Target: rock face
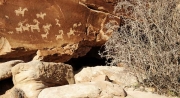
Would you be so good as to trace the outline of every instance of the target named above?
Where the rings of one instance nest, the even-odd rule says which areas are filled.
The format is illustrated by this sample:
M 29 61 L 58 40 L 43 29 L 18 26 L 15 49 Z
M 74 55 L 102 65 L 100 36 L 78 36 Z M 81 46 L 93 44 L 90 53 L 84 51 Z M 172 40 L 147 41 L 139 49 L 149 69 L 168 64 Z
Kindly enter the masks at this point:
M 125 70 L 124 67 L 108 66 L 98 66 L 94 67 L 86 67 L 81 70 L 76 74 L 75 75 L 75 79 L 76 83 L 90 82 L 101 81 L 108 81 L 113 83 L 118 84 L 124 87 L 127 86 L 134 85 L 138 84 L 137 83 L 136 77 L 135 77 Z
M 28 56 L 27 62 L 33 59 L 37 60 L 38 59 L 46 61 L 64 62 L 69 60 L 71 57 L 76 58 L 80 56 L 84 56 L 93 46 L 100 46 L 105 43 L 105 42 L 109 37 L 111 33 L 105 33 L 106 29 L 105 30 L 104 26 L 109 20 L 120 21 L 117 17 L 112 14 L 113 9 L 113 5 L 116 0 L 55 0 L 0 0 L 0 34 L 1 38 L 0 43 L 0 61 L 6 61 L 9 59 L 16 59 L 14 58 L 26 59 L 23 57 Z
M 11 61 L 3 63 L 0 64 L 0 70 L 1 68 L 0 73 L 0 81 L 8 78 L 11 78 L 12 76 L 11 68 L 17 64 L 19 63 L 23 63 L 23 61 L 21 60 L 13 60 L 15 61 Z
M 55 86 L 59 86 L 67 84 L 72 84 L 74 83 L 74 79 L 73 70 L 71 66 L 66 64 L 60 63 L 50 63 L 38 61 L 30 61 L 32 62 L 24 63 L 20 63 L 13 67 L 12 70 L 14 87 L 15 88 L 23 91 L 28 98 L 36 98 L 40 91 L 45 88 Z
M 90 82 L 78 84 L 68 85 L 64 86 L 56 87 L 47 88 L 41 91 L 38 97 L 39 98 L 52 98 L 53 95 L 53 98 L 124 98 L 126 95 L 125 91 L 118 85 L 110 83 L 111 82 L 100 81 L 102 82 Z

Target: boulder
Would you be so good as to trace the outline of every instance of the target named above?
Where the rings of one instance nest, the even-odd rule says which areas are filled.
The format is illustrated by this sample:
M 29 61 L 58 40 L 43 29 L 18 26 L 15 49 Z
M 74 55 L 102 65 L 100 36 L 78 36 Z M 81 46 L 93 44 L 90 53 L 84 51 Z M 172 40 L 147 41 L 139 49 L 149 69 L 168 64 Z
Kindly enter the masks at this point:
M 107 28 L 104 28 L 106 23 L 110 21 L 116 21 L 116 23 L 119 23 L 119 18 L 113 14 L 114 5 L 116 2 L 116 0 L 56 0 L 1 0 L 0 3 L 0 61 L 7 61 L 10 59 L 21 59 L 25 61 L 31 61 L 32 59 L 37 60 L 41 60 L 51 62 L 65 62 L 72 58 L 77 58 L 77 57 L 86 55 L 87 52 L 90 51 L 91 47 L 100 46 L 104 44 L 107 41 L 111 34 L 111 32 L 106 33 Z
M 123 90 L 121 86 L 104 81 L 100 81 L 98 82 L 89 82 L 76 84 L 61 86 L 57 87 L 53 87 L 47 88 L 42 90 L 39 95 L 38 98 L 52 98 L 53 95 L 53 98 L 124 98 L 126 96 L 126 92 Z
M 0 81 L 8 78 L 12 77 L 12 75 L 11 68 L 17 64 L 20 63 L 24 62 L 21 60 L 11 60 L 13 61 L 3 62 L 5 63 L 0 63 L 0 70 L 1 68 L 0 73 Z
M 36 98 L 40 91 L 45 88 L 49 87 L 58 86 L 69 84 L 73 84 L 74 82 L 73 68 L 69 65 L 61 63 L 44 62 L 40 61 L 30 61 L 32 62 L 24 63 L 20 63 L 13 67 L 12 70 L 14 87 L 18 89 L 23 91 L 28 98 Z
M 127 71 L 126 71 L 124 67 L 108 66 L 97 66 L 95 67 L 86 67 L 82 68 L 79 72 L 75 74 L 75 82 L 78 83 L 88 82 L 97 81 L 108 81 L 113 83 L 118 84 L 125 87 L 126 86 L 135 85 L 137 84 L 137 80 L 136 77 L 135 77 Z

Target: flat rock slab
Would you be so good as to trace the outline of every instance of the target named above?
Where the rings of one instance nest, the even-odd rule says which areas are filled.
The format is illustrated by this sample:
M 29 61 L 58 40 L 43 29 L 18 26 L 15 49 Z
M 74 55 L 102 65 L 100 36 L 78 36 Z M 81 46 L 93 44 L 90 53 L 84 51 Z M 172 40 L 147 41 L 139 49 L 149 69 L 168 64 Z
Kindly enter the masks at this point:
M 56 87 L 47 88 L 41 91 L 38 97 L 39 98 L 51 98 L 53 95 L 53 98 L 124 98 L 126 95 L 125 91 L 118 85 L 110 83 L 111 82 L 107 82 L 103 81 L 105 82 L 92 82 L 82 83 L 70 85 L 68 85 Z
M 79 72 L 75 74 L 75 79 L 76 83 L 90 82 L 93 81 L 108 81 L 112 82 L 116 84 L 118 84 L 125 87 L 126 86 L 135 85 L 137 84 L 137 80 L 136 77 L 135 77 L 127 71 L 126 71 L 124 67 L 108 66 L 97 66 L 93 67 L 86 67 L 82 68 Z

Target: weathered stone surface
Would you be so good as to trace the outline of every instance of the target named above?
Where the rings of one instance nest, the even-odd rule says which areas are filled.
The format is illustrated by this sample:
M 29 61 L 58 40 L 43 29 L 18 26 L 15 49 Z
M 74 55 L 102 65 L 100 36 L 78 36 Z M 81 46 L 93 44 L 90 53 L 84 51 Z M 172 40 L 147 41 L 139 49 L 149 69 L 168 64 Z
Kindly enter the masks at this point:
M 20 63 L 24 62 L 21 60 L 12 60 L 14 61 L 9 61 L 4 63 L 0 63 L 0 70 L 1 68 L 0 73 L 0 81 L 8 78 L 12 77 L 12 75 L 11 68 L 17 64 Z
M 75 79 L 76 83 L 80 83 L 94 81 L 108 81 L 113 83 L 118 84 L 125 87 L 125 86 L 136 85 L 137 83 L 136 77 L 135 77 L 125 70 L 124 67 L 108 66 L 98 66 L 94 67 L 86 67 L 81 70 L 81 71 L 76 74 L 75 75 Z
M 128 94 L 127 98 L 179 98 L 177 97 L 168 96 L 162 95 L 154 94 L 151 92 L 139 91 L 133 89 L 133 88 L 130 88 L 126 89 L 127 94 Z
M 0 61 L 5 60 L 17 58 L 24 59 L 25 56 L 29 56 L 29 59 L 26 59 L 27 61 L 31 59 L 32 60 L 36 52 L 38 53 L 34 59 L 41 59 L 45 61 L 65 62 L 66 61 L 73 57 L 77 57 L 85 55 L 93 46 L 100 46 L 105 43 L 105 42 L 109 37 L 111 33 L 105 33 L 106 29 L 105 30 L 104 25 L 110 20 L 114 20 L 118 22 L 118 18 L 112 14 L 113 9 L 113 5 L 115 2 L 115 0 L 55 0 L 1 0 L 0 5 L 0 35 L 2 40 L 0 40 Z
M 13 67 L 12 70 L 14 87 L 23 91 L 28 98 L 36 98 L 40 91 L 45 88 L 48 87 L 65 85 L 66 84 L 72 84 L 74 83 L 74 79 L 73 70 L 71 66 L 66 64 L 61 63 L 57 63 L 37 61 L 30 61 L 32 62 L 24 63 L 20 63 Z
M 13 88 L 9 90 L 3 95 L 0 96 L 0 98 L 29 98 L 25 95 L 24 91 L 21 90 L 14 87 L 15 88 Z
M 119 85 L 113 84 L 109 82 L 102 81 L 100 82 L 90 82 L 77 84 L 61 86 L 57 87 L 53 87 L 47 88 L 41 91 L 38 97 L 39 98 L 51 98 L 53 95 L 53 98 L 124 98 L 126 95 L 126 93 Z

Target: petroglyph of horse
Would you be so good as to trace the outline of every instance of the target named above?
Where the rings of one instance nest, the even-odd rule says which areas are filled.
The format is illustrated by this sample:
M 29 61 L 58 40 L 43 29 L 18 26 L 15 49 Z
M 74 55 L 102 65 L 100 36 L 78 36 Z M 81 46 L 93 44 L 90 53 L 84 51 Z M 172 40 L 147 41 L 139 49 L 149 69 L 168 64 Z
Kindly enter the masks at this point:
M 55 19 L 56 23 L 57 26 L 61 27 L 61 24 L 60 24 L 58 19 Z
M 33 25 L 30 25 L 31 28 L 31 32 L 34 32 L 34 30 L 38 30 L 36 31 L 40 32 L 40 30 L 39 26 L 40 22 L 36 19 L 34 19 L 33 22 L 37 24 Z
M 39 12 L 41 13 L 37 13 L 36 16 L 38 18 L 40 18 L 44 20 L 44 18 L 46 15 L 46 13 L 45 13 Z
M 74 30 L 71 28 L 70 27 L 70 32 L 67 33 L 68 38 L 70 38 L 71 35 L 76 35 L 74 34 L 75 30 Z
M 59 30 L 60 35 L 59 33 L 59 35 L 54 35 L 56 36 L 56 40 L 63 39 L 61 40 L 65 40 L 63 38 L 64 32 L 63 34 L 63 30 Z
M 17 16 L 22 15 L 23 18 L 24 16 L 25 11 L 29 11 L 28 10 L 27 8 L 23 8 L 23 10 L 20 6 L 18 10 L 15 10 L 15 12 Z
M 47 32 L 49 33 L 50 27 L 53 25 L 46 23 L 46 25 L 43 25 L 44 32 L 48 33 Z

